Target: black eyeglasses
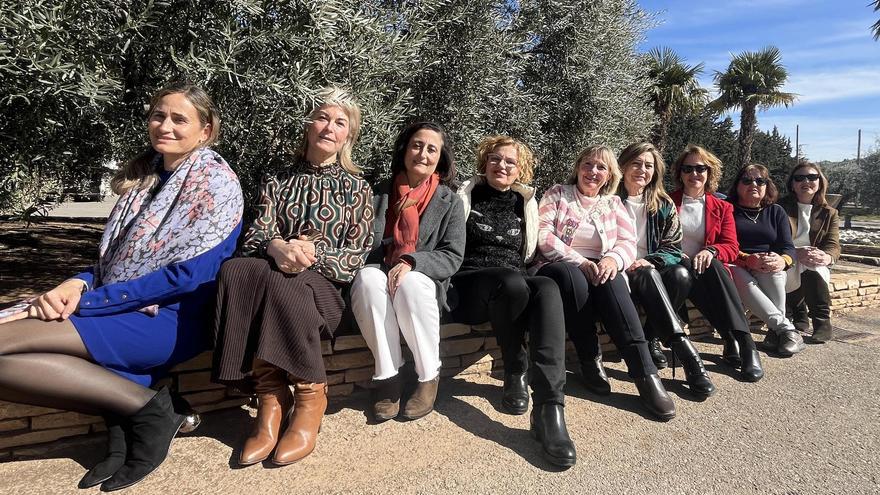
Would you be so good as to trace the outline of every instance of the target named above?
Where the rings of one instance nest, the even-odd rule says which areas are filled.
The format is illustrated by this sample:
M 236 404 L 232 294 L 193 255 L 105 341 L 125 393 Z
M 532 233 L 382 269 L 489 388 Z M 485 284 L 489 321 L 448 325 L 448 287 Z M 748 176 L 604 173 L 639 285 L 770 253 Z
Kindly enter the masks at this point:
M 701 174 L 705 173 L 709 170 L 708 166 L 700 164 L 701 165 L 681 165 L 681 172 L 684 174 L 689 174 L 695 172 Z
M 820 176 L 817 174 L 806 174 L 804 175 L 798 174 L 792 176 L 793 181 L 798 182 L 802 182 L 805 180 L 812 182 L 818 181 Z
M 757 178 L 753 178 L 745 176 L 741 178 L 739 182 L 744 185 L 749 185 L 756 184 L 759 186 L 765 186 L 769 182 L 768 179 L 763 178 L 759 177 Z

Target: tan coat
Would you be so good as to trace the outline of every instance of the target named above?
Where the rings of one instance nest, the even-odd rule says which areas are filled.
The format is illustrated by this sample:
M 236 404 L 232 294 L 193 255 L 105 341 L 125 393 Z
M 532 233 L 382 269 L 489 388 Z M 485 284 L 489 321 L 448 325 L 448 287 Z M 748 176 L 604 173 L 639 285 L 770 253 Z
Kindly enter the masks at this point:
M 813 206 L 810 217 L 810 229 L 809 234 L 810 244 L 829 254 L 832 258 L 833 262 L 837 262 L 841 251 L 839 239 L 839 219 L 837 210 L 829 206 Z M 789 195 L 781 200 L 780 204 L 785 209 L 792 227 L 792 237 L 797 234 L 798 211 L 796 195 Z

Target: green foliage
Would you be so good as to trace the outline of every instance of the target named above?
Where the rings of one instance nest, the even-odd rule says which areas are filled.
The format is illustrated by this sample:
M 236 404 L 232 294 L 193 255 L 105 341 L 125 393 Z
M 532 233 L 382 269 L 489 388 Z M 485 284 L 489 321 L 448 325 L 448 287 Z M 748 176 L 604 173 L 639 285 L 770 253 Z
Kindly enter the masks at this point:
M 719 92 L 719 97 L 709 103 L 708 108 L 719 113 L 728 110 L 741 109 L 739 139 L 739 167 L 751 162 L 751 151 L 754 134 L 757 128 L 756 110 L 764 110 L 778 106 L 788 107 L 796 101 L 798 95 L 781 91 L 788 77 L 787 70 L 782 64 L 780 51 L 775 46 L 769 46 L 757 52 L 745 51 L 732 57 L 730 65 L 725 72 L 715 72 L 715 82 Z
M 665 148 L 669 123 L 673 113 L 698 112 L 706 105 L 708 97 L 708 90 L 700 87 L 698 79 L 705 65 L 701 63 L 692 66 L 685 64 L 683 59 L 669 47 L 657 48 L 649 51 L 646 58 L 649 68 L 648 76 L 654 81 L 649 90 L 649 97 L 658 120 L 653 132 L 652 139 L 654 143 L 662 153 Z
M 880 40 L 880 19 L 872 25 L 871 29 L 873 33 L 874 40 L 876 41 Z M 880 0 L 875 0 L 871 3 L 873 3 L 875 12 L 880 12 Z
M 541 161 L 536 178 L 540 188 L 566 176 L 577 153 L 588 144 L 603 142 L 617 148 L 645 135 L 654 120 L 644 96 L 651 82 L 636 47 L 651 20 L 630 0 L 524 0 L 520 2 L 464 0 L 411 1 L 389 0 L 134 0 L 122 3 L 105 0 L 0 0 L 0 176 L 54 177 L 67 188 L 100 172 L 103 163 L 124 160 L 147 146 L 143 108 L 151 94 L 172 79 L 186 79 L 204 86 L 221 108 L 223 123 L 218 151 L 233 165 L 252 204 L 260 175 L 285 166 L 302 135 L 304 111 L 310 108 L 316 90 L 330 83 L 350 87 L 362 105 L 364 122 L 354 158 L 372 180 L 387 173 L 392 141 L 403 124 L 420 116 L 437 120 L 449 129 L 465 174 L 470 170 L 474 146 L 486 134 L 509 133 L 531 144 Z M 0 209 L 8 198 L 9 188 L 0 191 Z

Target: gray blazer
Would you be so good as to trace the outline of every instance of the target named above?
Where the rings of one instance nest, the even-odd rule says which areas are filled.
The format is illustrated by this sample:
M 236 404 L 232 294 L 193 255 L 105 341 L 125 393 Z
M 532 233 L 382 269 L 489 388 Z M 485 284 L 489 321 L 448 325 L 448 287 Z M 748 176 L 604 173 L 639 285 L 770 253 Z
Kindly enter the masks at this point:
M 463 206 L 461 199 L 448 187 L 442 184 L 437 188 L 433 197 L 420 218 L 418 241 L 415 252 L 406 255 L 413 263 L 413 271 L 421 272 L 437 283 L 437 301 L 440 308 L 449 311 L 450 307 L 445 298 L 450 279 L 459 269 L 463 260 L 466 239 Z M 389 267 L 385 266 L 383 261 L 385 253 L 384 247 L 391 239 L 383 239 L 386 219 L 386 214 L 389 204 L 392 181 L 388 180 L 378 185 L 374 191 L 373 203 L 375 215 L 373 224 L 374 238 L 373 247 L 366 260 L 366 266 L 379 267 L 387 272 Z

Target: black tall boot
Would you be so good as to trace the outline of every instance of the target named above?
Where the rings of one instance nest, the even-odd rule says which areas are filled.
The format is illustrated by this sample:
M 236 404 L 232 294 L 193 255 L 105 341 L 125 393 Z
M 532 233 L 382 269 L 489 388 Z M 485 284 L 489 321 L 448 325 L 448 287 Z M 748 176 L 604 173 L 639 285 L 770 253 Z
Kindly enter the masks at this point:
M 692 393 L 705 398 L 709 397 L 716 392 L 716 388 L 710 379 L 698 352 L 689 339 L 682 335 L 676 335 L 669 344 L 675 355 L 681 361 L 689 387 Z
M 530 419 L 530 430 L 532 434 L 542 445 L 542 449 L 545 459 L 556 466 L 565 467 L 573 466 L 576 462 L 576 452 L 575 447 L 568 433 L 564 416 L 564 405 L 554 403 L 545 403 L 533 407 Z
M 125 463 L 111 478 L 102 484 L 101 489 L 107 492 L 122 489 L 137 483 L 156 469 L 166 458 L 170 448 L 170 443 L 187 417 L 175 412 L 168 388 L 163 386 L 142 409 L 132 416 L 123 420 L 123 427 L 129 440 L 129 447 Z
M 829 318 L 813 318 L 812 320 L 813 332 L 811 338 L 812 341 L 820 343 L 824 343 L 832 339 L 832 326 Z
M 744 380 L 750 382 L 756 382 L 763 378 L 764 374 L 761 363 L 759 354 L 754 342 L 750 333 L 742 332 L 737 332 L 735 336 L 741 350 L 742 360 L 741 374 Z
M 121 468 L 125 462 L 127 450 L 126 436 L 122 427 L 120 418 L 114 415 L 106 415 L 104 418 L 108 433 L 107 454 L 105 458 L 89 470 L 78 483 L 78 488 L 83 489 L 95 486 L 107 480 Z

